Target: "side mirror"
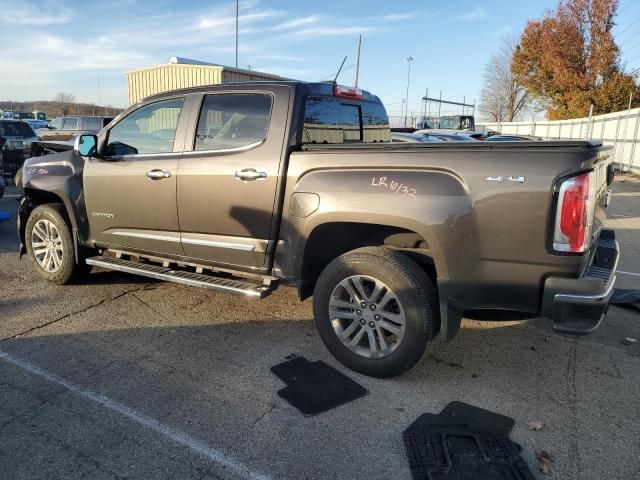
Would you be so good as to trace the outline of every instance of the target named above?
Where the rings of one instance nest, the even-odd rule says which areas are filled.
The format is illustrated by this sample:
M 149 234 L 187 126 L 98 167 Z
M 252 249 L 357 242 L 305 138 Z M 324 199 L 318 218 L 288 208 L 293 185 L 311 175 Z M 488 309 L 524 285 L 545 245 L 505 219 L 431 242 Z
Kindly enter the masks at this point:
M 82 156 L 95 157 L 97 156 L 97 136 L 89 134 L 83 134 L 76 137 L 74 143 L 74 151 Z

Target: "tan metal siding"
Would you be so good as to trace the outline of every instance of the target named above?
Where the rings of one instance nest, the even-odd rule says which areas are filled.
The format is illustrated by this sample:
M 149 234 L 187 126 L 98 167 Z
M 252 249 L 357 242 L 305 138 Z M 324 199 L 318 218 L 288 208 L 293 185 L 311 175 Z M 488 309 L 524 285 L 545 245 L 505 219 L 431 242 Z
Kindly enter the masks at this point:
M 279 79 L 279 77 L 259 74 L 251 74 L 224 69 L 222 66 L 210 65 L 170 64 L 127 72 L 128 84 L 128 103 L 133 104 L 151 95 L 163 92 L 184 88 L 234 82 Z

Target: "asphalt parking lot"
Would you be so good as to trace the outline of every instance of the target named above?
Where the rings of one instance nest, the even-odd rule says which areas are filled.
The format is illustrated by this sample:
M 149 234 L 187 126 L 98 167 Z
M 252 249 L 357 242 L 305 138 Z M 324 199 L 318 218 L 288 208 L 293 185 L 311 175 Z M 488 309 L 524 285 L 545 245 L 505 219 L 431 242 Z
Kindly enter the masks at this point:
M 300 304 L 293 290 L 283 289 L 261 302 L 110 272 L 94 271 L 83 284 L 58 288 L 39 279 L 25 261 L 17 258 L 14 222 L 0 223 L 0 478 L 275 478 L 406 479 L 411 478 L 400 433 L 423 412 L 437 413 L 452 400 L 463 401 L 513 417 L 516 422 L 511 438 L 522 445 L 525 460 L 540 479 L 640 479 L 640 314 L 612 306 L 602 328 L 588 337 L 567 337 L 551 333 L 544 319 L 501 321 L 465 320 L 460 334 L 451 344 L 435 343 L 415 369 L 402 377 L 380 381 L 348 372 L 327 353 L 312 325 L 310 301 Z M 369 395 L 314 417 L 304 417 L 276 394 L 284 385 L 268 370 L 291 352 L 326 361 L 366 387 Z M 609 224 L 616 229 L 623 252 L 618 277 L 619 287 L 640 288 L 640 182 L 629 179 L 615 182 Z M 540 474 L 535 456 L 542 449 L 554 458 L 550 475 Z M 17 211 L 16 190 L 10 189 L 0 203 L 0 210 Z M 545 426 L 537 432 L 527 429 L 527 421 L 539 418 Z M 625 337 L 639 339 L 637 344 L 623 344 Z

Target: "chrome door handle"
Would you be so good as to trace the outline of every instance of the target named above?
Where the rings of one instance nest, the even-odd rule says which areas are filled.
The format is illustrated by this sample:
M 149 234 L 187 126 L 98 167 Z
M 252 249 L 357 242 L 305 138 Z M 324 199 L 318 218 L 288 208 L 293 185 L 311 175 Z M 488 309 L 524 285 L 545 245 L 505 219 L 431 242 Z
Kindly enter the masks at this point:
M 158 180 L 166 178 L 169 178 L 172 174 L 168 171 L 164 171 L 159 169 L 156 169 L 146 172 L 146 177 L 151 179 L 154 180 Z
M 235 177 L 240 180 L 249 181 L 259 179 L 263 179 L 267 178 L 267 172 L 260 171 L 256 171 L 256 169 L 248 168 L 235 172 Z

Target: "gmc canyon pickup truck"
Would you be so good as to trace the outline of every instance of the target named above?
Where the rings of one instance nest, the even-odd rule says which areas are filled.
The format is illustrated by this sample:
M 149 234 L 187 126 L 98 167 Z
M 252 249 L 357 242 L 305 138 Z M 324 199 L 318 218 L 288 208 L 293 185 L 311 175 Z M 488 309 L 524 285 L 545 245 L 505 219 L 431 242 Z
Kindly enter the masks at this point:
M 21 248 L 42 278 L 61 284 L 69 283 L 92 266 L 262 299 L 280 284 L 297 287 L 301 300 L 313 295 L 314 322 L 325 345 L 342 364 L 366 375 L 385 377 L 401 374 L 415 365 L 437 333 L 449 341 L 457 334 L 464 312 L 483 309 L 509 309 L 545 315 L 559 332 L 587 333 L 597 328 L 606 313 L 614 282 L 619 250 L 613 231 L 602 228 L 613 174 L 608 150 L 599 143 L 588 141 L 392 143 L 387 114 L 379 99 L 367 92 L 330 83 L 310 83 L 282 81 L 207 86 L 158 94 L 133 105 L 96 135 L 79 135 L 72 150 L 28 159 L 19 182 L 24 193 L 18 217 Z

